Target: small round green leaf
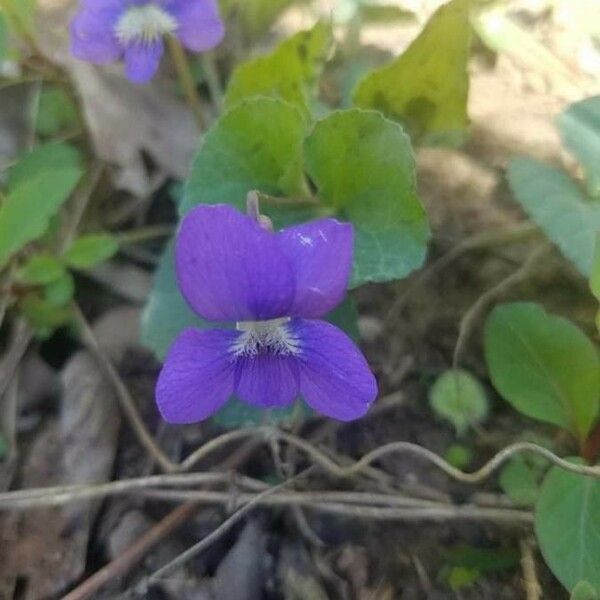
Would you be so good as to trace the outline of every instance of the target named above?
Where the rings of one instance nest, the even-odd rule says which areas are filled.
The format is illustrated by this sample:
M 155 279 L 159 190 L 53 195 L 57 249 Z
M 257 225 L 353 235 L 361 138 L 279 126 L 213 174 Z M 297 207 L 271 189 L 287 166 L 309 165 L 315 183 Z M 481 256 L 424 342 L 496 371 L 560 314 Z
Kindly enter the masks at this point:
M 488 402 L 485 391 L 477 379 L 467 372 L 462 370 L 449 370 L 440 376 L 430 390 L 430 404 L 437 415 L 451 423 L 455 428 L 458 435 L 464 434 L 469 427 L 481 423 L 488 414 Z
M 568 590 L 573 590 L 580 581 L 587 581 L 596 589 L 600 588 L 600 497 L 600 480 L 583 476 L 554 467 L 548 474 L 544 480 L 535 510 L 535 529 L 539 545 L 546 562 L 554 574 Z
M 62 262 L 58 258 L 48 255 L 37 255 L 29 259 L 22 268 L 18 270 L 17 277 L 22 283 L 34 285 L 47 285 L 61 278 L 64 274 L 66 269 Z
M 492 381 L 501 395 L 519 411 L 530 417 L 557 425 L 571 432 L 580 442 L 584 441 L 597 417 L 600 403 L 600 362 L 596 348 L 578 328 L 565 319 L 547 314 L 540 305 L 530 303 L 515 303 L 499 306 L 493 311 L 487 321 L 485 331 L 485 353 Z
M 114 236 L 107 234 L 95 234 L 79 237 L 64 254 L 64 259 L 69 266 L 79 269 L 89 269 L 106 260 L 112 257 L 118 252 L 119 244 Z
M 466 469 L 473 460 L 473 451 L 469 448 L 463 445 L 457 444 L 453 444 L 447 449 L 444 457 L 446 461 L 456 468 L 459 469 Z

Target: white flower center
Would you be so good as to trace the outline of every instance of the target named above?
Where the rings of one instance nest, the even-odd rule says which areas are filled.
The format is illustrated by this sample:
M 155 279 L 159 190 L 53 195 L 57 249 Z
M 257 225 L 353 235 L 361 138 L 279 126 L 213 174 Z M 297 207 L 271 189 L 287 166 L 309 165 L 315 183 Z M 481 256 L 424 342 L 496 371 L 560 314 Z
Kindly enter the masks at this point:
M 155 42 L 165 35 L 175 32 L 178 26 L 177 22 L 170 14 L 154 4 L 148 4 L 144 6 L 129 8 L 120 18 L 115 27 L 115 33 L 119 41 L 124 44 L 132 42 L 150 43 Z
M 282 318 L 264 321 L 249 321 L 237 323 L 237 330 L 243 332 L 233 346 L 232 351 L 235 357 L 246 356 L 256 356 L 262 352 L 286 356 L 298 354 L 299 350 L 298 340 L 289 329 L 288 325 L 290 318 Z

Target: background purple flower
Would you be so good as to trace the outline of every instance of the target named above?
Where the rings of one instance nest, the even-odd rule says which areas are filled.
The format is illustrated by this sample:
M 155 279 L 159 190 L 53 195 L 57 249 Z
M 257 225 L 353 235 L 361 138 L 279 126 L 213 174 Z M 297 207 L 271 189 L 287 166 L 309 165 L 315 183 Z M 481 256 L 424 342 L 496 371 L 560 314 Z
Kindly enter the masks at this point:
M 150 80 L 157 71 L 164 49 L 164 35 L 175 35 L 185 48 L 198 52 L 206 51 L 218 45 L 224 37 L 224 26 L 215 0 L 82 0 L 80 9 L 71 24 L 71 49 L 74 56 L 96 64 L 106 64 L 124 58 L 127 77 L 135 83 L 144 83 Z
M 353 226 L 331 219 L 325 219 L 288 228 L 276 233 L 264 229 L 253 219 L 226 205 L 196 207 L 185 217 L 178 234 L 176 246 L 176 268 L 181 291 L 192 308 L 206 320 L 237 322 L 237 329 L 185 330 L 170 349 L 157 384 L 157 402 L 164 420 L 174 423 L 198 422 L 212 415 L 234 394 L 247 403 L 263 408 L 279 407 L 292 403 L 300 394 L 314 410 L 345 422 L 363 416 L 377 395 L 376 381 L 359 349 L 343 332 L 327 322 L 318 320 L 343 300 L 351 272 L 353 245 Z

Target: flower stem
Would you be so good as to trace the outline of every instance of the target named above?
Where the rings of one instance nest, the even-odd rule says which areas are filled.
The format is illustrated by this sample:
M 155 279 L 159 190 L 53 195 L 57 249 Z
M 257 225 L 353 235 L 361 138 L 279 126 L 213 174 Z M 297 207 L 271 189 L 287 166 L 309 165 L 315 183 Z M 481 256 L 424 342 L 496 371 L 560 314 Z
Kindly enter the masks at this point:
M 203 107 L 198 94 L 185 52 L 178 40 L 172 36 L 167 36 L 167 40 L 168 48 L 187 102 L 194 115 L 200 130 L 205 130 L 207 127 L 207 122 Z
M 210 52 L 202 55 L 201 61 L 212 103 L 217 112 L 220 112 L 223 102 L 223 91 L 216 64 L 214 53 Z

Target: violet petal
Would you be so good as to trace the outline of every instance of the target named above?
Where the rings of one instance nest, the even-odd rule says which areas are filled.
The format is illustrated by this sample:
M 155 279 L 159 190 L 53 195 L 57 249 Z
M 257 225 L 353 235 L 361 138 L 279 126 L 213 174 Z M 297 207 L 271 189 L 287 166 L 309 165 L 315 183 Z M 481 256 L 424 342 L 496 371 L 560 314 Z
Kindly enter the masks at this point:
M 326 322 L 300 319 L 295 319 L 289 326 L 299 341 L 302 353 L 298 357 L 300 368 L 300 391 L 308 405 L 318 412 L 341 421 L 350 421 L 364 416 L 377 395 L 377 384 L 374 376 L 361 352 L 348 336 L 336 327 Z
M 234 366 L 230 350 L 240 333 L 232 330 L 203 330 L 187 329 L 179 336 L 170 349 L 159 377 L 156 389 L 156 398 L 159 410 L 165 421 L 176 424 L 183 424 L 199 422 L 211 416 L 226 402 L 233 392 L 234 382 Z
M 132 42 L 126 46 L 124 55 L 127 78 L 132 82 L 138 84 L 144 84 L 151 80 L 157 71 L 164 51 L 164 43 L 162 39 L 150 42 Z
M 77 58 L 97 64 L 107 64 L 119 59 L 123 51 L 114 32 L 115 25 L 125 9 L 124 3 L 120 0 L 85 0 L 71 23 L 71 52 Z
M 287 228 L 279 232 L 278 237 L 282 249 L 291 262 L 296 282 L 296 293 L 290 315 L 308 318 L 317 318 L 323 316 L 337 306 L 345 296 L 351 273 L 353 252 L 354 234 L 352 225 L 332 219 L 324 219 Z
M 260 227 L 253 219 L 226 205 L 202 205 L 191 210 L 184 218 L 176 241 L 176 267 L 180 289 L 190 305 L 201 317 L 213 321 L 236 321 L 267 320 L 286 316 L 290 308 L 295 291 L 293 272 L 289 261 L 280 249 L 276 236 Z
M 262 408 L 280 407 L 291 403 L 299 396 L 298 367 L 295 357 L 266 352 L 258 355 L 238 358 L 235 370 L 235 392 L 238 397 L 249 404 Z
M 209 50 L 219 45 L 224 37 L 225 29 L 219 14 L 219 9 L 215 0 L 173 0 L 165 5 L 169 13 L 174 16 L 179 25 L 177 35 L 183 46 L 195 52 L 201 52 Z

